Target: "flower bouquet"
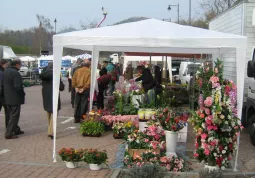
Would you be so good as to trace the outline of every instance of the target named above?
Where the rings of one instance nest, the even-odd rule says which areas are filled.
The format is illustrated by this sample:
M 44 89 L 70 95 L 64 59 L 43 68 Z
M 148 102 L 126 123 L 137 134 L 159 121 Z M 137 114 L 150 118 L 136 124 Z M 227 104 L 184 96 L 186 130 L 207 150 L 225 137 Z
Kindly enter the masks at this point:
M 96 149 L 89 149 L 85 152 L 84 157 L 84 161 L 89 164 L 91 170 L 101 170 L 102 167 L 101 166 L 103 163 L 106 164 L 106 160 L 108 159 L 107 153 L 104 149 L 104 151 L 99 151 Z
M 196 158 L 200 161 L 204 161 L 207 166 L 217 166 L 224 170 L 225 168 L 229 166 L 229 162 L 234 151 L 236 149 L 237 137 L 239 133 L 242 129 L 241 122 L 237 115 L 236 85 L 232 81 L 223 79 L 223 68 L 222 61 L 218 60 L 215 64 L 215 68 L 211 67 L 207 64 L 197 72 L 196 79 L 197 77 L 197 85 L 201 88 L 201 92 L 198 103 L 199 103 L 199 109 L 195 112 L 194 112 L 190 121 L 194 127 L 194 131 L 196 135 L 195 151 L 194 156 Z
M 112 127 L 113 125 L 113 123 L 120 122 L 124 123 L 127 122 L 131 121 L 137 123 L 136 121 L 138 121 L 138 116 L 136 115 L 115 115 L 117 116 L 113 115 L 104 115 L 103 117 L 102 115 L 101 121 L 106 125 Z

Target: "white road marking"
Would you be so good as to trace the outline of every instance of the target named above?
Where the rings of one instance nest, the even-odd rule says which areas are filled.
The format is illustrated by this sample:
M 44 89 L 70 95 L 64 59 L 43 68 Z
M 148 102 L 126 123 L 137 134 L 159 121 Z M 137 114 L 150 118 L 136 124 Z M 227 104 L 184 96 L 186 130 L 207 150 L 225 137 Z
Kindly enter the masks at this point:
M 65 124 L 72 121 L 73 120 L 75 119 L 72 117 L 70 117 L 70 118 L 62 122 L 61 123 L 61 124 Z
M 69 127 L 64 130 L 73 130 L 77 128 L 75 127 Z
M 0 151 L 0 155 L 6 153 L 10 151 L 11 150 L 5 149 Z

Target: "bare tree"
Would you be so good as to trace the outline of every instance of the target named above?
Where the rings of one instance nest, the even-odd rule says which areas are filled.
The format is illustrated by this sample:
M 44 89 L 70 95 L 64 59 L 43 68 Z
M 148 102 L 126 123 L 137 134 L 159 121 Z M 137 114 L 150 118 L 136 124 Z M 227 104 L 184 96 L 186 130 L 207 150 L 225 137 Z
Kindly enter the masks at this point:
M 92 20 L 94 21 L 88 21 L 86 24 L 84 21 L 80 21 L 80 25 L 83 30 L 94 28 L 96 28 L 96 27 L 98 23 L 96 20 Z
M 57 33 L 65 33 L 75 31 L 77 31 L 77 29 L 71 26 L 67 26 L 65 27 L 58 31 L 60 32 Z

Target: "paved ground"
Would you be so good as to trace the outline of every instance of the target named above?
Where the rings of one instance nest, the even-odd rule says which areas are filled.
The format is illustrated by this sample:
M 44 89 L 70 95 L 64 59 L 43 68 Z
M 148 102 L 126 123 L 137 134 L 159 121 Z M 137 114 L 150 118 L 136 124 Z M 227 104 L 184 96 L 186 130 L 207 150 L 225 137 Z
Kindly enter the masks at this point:
M 4 140 L 4 134 L 5 130 L 4 125 L 4 118 L 3 111 L 0 115 L 0 178 L 1 178 L 8 174 L 8 177 L 15 177 L 15 170 L 18 169 L 24 172 L 17 175 L 25 177 L 29 177 L 29 175 L 37 174 L 39 175 L 42 173 L 35 173 L 38 169 L 38 172 L 42 171 L 45 178 L 47 173 L 51 175 L 47 177 L 56 177 L 59 173 L 67 175 L 72 174 L 83 175 L 83 177 L 89 177 L 84 175 L 98 174 L 95 172 L 90 172 L 89 169 L 78 169 L 73 170 L 65 169 L 65 165 L 58 156 L 57 159 L 58 162 L 53 164 L 52 159 L 52 140 L 47 135 L 47 122 L 46 115 L 43 109 L 41 93 L 41 86 L 36 86 L 34 87 L 26 88 L 26 104 L 22 108 L 20 122 L 20 126 L 25 132 L 25 134 L 14 140 Z M 75 124 L 69 118 L 73 116 L 73 110 L 70 103 L 70 94 L 66 91 L 61 93 L 61 98 L 62 108 L 59 115 L 57 131 L 57 151 L 63 147 L 86 148 L 94 148 L 107 150 L 109 158 L 109 164 L 114 162 L 118 146 L 123 141 L 113 139 L 111 132 L 105 133 L 101 138 L 96 138 L 82 137 L 79 132 L 79 124 Z M 108 168 L 98 173 L 100 177 L 109 176 L 111 172 Z M 69 120 L 67 123 L 60 123 Z M 4 174 L 5 169 L 8 171 Z M 6 169 L 2 168 L 6 165 Z M 50 168 L 46 166 L 51 166 Z
M 21 177 L 49 177 L 47 178 L 60 177 L 110 177 L 112 173 L 112 170 L 106 168 L 98 172 L 91 171 L 87 168 L 67 169 L 62 161 L 57 157 L 58 163 L 52 163 L 52 140 L 47 137 L 47 122 L 46 115 L 43 109 L 41 95 L 41 86 L 36 86 L 34 87 L 26 88 L 26 103 L 22 108 L 20 122 L 20 127 L 26 132 L 19 139 L 13 140 L 4 140 L 4 134 L 5 130 L 4 125 L 4 118 L 3 111 L 0 115 L 0 178 L 9 177 L 7 178 Z M 108 132 L 99 138 L 82 137 L 79 132 L 79 125 L 74 123 L 69 118 L 73 116 L 73 110 L 70 103 L 70 94 L 66 91 L 61 93 L 61 98 L 62 108 L 59 115 L 57 133 L 57 150 L 63 147 L 86 148 L 95 148 L 107 150 L 110 164 L 114 162 L 118 146 L 123 141 L 112 139 L 112 132 Z M 251 144 L 247 133 L 245 130 L 241 135 L 239 165 L 240 170 L 244 172 L 251 171 L 255 172 L 255 148 Z M 189 128 L 187 148 L 190 152 L 194 149 L 194 138 L 191 127 Z M 65 121 L 65 123 L 60 123 Z

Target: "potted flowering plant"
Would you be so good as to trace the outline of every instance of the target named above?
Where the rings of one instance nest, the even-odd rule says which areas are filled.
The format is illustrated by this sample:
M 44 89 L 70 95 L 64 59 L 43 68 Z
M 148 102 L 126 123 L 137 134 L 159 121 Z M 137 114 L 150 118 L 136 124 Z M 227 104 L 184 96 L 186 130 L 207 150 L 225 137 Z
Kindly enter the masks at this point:
M 176 156 L 176 148 L 178 137 L 178 132 L 182 129 L 187 125 L 187 121 L 189 116 L 189 112 L 183 109 L 179 108 L 180 109 L 175 108 L 174 110 L 170 110 L 169 108 L 165 108 L 163 109 L 159 109 L 155 117 L 159 122 L 162 127 L 165 131 L 166 137 L 166 153 L 168 156 L 173 154 L 174 155 Z
M 99 121 L 91 120 L 87 120 L 80 124 L 80 131 L 83 136 L 100 137 L 104 132 L 104 124 Z
M 135 123 L 133 123 L 131 121 L 124 123 L 120 122 L 114 123 L 113 128 L 113 136 L 115 139 L 124 138 L 125 135 L 128 134 L 132 133 L 135 129 L 136 131 L 136 128 L 134 124 Z
M 101 164 L 102 165 L 104 162 L 106 165 L 106 161 L 108 158 L 107 153 L 104 149 L 104 151 L 99 151 L 96 149 L 89 149 L 85 152 L 84 157 L 84 161 L 89 164 L 90 169 L 93 170 L 101 170 L 102 168 Z
M 190 121 L 194 127 L 194 131 L 196 135 L 196 144 L 195 142 L 196 149 L 194 155 L 200 162 L 203 161 L 205 162 L 205 168 L 207 168 L 211 171 L 220 168 L 224 170 L 228 165 L 232 155 L 236 147 L 237 137 L 242 128 L 240 119 L 237 116 L 237 99 L 236 86 L 232 81 L 223 79 L 223 68 L 222 61 L 218 60 L 215 64 L 215 68 L 213 68 L 207 64 L 198 71 L 196 76 L 197 80 L 197 84 L 201 89 L 201 93 L 199 97 L 199 107 L 197 111 L 193 113 L 192 118 L 190 118 Z
M 77 166 L 77 164 L 74 164 L 82 160 L 83 154 L 83 150 L 76 150 L 73 148 L 63 148 L 59 151 L 59 155 L 64 162 L 66 163 L 66 167 L 69 168 L 76 168 Z
M 115 115 L 117 116 L 113 115 L 104 115 L 103 117 L 102 115 L 101 121 L 107 126 L 112 128 L 113 124 L 118 122 L 122 122 L 123 123 L 131 121 L 136 124 L 136 121 L 138 121 L 138 116 L 136 115 Z

